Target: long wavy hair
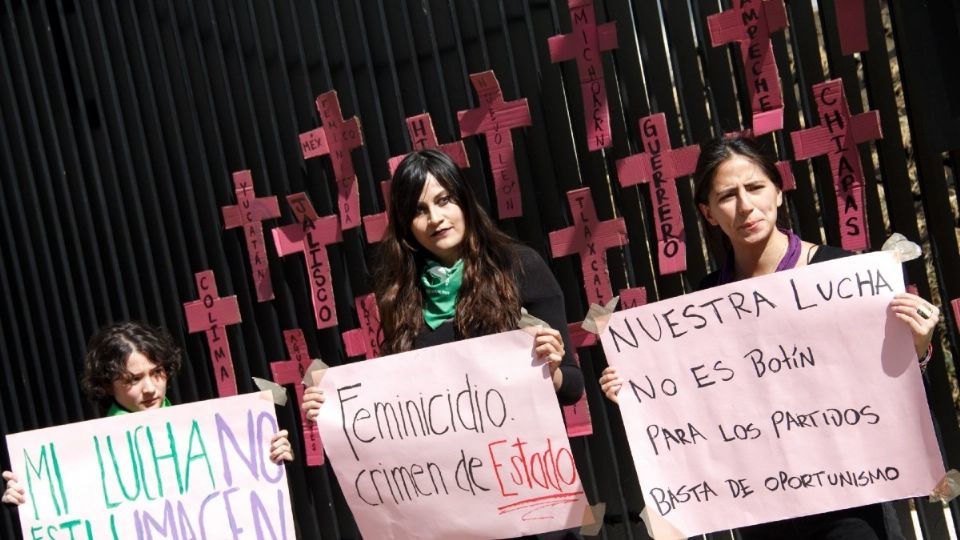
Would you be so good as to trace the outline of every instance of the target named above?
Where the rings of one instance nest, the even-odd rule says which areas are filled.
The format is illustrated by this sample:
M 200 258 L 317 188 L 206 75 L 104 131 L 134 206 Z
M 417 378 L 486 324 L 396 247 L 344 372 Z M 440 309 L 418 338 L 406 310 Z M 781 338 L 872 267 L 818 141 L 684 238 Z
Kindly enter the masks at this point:
M 463 212 L 465 232 L 460 248 L 464 266 L 463 280 L 458 296 L 453 324 L 458 337 L 473 337 L 500 332 L 515 328 L 520 316 L 520 300 L 516 277 L 514 241 L 498 229 L 479 204 L 457 165 L 444 153 L 429 149 L 414 152 L 407 156 L 397 168 L 392 180 L 388 212 L 389 226 L 380 247 L 378 268 L 374 276 L 384 338 L 382 349 L 386 355 L 411 350 L 417 335 L 424 324 L 422 290 L 418 282 L 430 254 L 414 237 L 411 228 L 428 174 L 432 175 Z
M 98 404 L 102 411 L 106 411 L 114 401 L 113 392 L 113 382 L 125 378 L 127 371 L 127 361 L 132 353 L 138 352 L 163 369 L 168 379 L 172 378 L 180 369 L 182 358 L 182 352 L 167 331 L 162 328 L 135 321 L 129 321 L 106 326 L 91 337 L 88 343 L 81 380 L 81 387 L 87 398 Z

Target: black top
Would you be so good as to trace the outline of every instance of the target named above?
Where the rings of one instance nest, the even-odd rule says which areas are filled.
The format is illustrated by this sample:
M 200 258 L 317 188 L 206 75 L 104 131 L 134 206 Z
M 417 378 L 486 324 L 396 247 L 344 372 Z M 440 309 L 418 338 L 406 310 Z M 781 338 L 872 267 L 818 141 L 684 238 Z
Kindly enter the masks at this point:
M 557 393 L 559 402 L 563 405 L 576 404 L 584 390 L 583 376 L 574 359 L 567 327 L 563 294 L 555 278 L 546 263 L 536 251 L 528 247 L 517 244 L 514 248 L 517 256 L 514 275 L 518 286 L 521 304 L 531 315 L 540 319 L 559 331 L 564 341 L 565 353 L 559 368 L 563 375 L 563 382 Z M 434 330 L 424 324 L 414 343 L 416 349 L 449 343 L 462 338 L 455 334 L 453 320 L 447 320 Z
M 814 253 L 808 260 L 808 264 L 813 264 L 850 256 L 854 254 L 842 249 L 827 245 L 819 245 Z M 704 277 L 697 288 L 698 291 L 718 285 L 719 274 L 719 270 L 711 273 Z
M 889 503 L 882 503 L 850 508 L 824 513 L 805 516 L 740 528 L 740 537 L 744 540 L 807 540 L 813 538 L 842 538 L 846 540 L 902 540 L 903 537 L 895 511 Z M 842 249 L 826 245 L 820 245 L 807 262 L 813 264 L 854 255 Z M 718 285 L 719 271 L 715 271 L 705 277 L 701 282 L 698 291 Z

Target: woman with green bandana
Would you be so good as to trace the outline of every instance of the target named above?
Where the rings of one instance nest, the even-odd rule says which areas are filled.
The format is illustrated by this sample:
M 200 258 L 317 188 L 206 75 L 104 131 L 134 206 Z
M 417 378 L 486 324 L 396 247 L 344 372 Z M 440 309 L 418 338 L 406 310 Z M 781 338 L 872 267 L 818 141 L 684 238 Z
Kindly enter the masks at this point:
M 136 321 L 131 321 L 108 326 L 100 330 L 89 341 L 84 361 L 84 369 L 81 381 L 82 390 L 90 400 L 97 403 L 102 414 L 112 416 L 171 406 L 170 400 L 166 396 L 167 383 L 178 371 L 181 364 L 181 351 L 164 329 L 147 325 Z M 271 438 L 270 459 L 275 463 L 294 460 L 287 430 L 281 430 Z M 9 471 L 5 471 L 1 474 L 7 485 L 2 497 L 2 503 L 21 505 L 26 502 L 26 495 L 15 474 Z
M 535 339 L 536 354 L 550 366 L 553 382 L 560 404 L 574 404 L 583 393 L 583 379 L 579 368 L 565 346 L 568 340 L 563 294 L 545 262 L 537 252 L 516 242 L 498 229 L 477 202 L 457 165 L 444 153 L 434 150 L 422 150 L 410 154 L 398 167 L 393 177 L 388 208 L 389 226 L 381 245 L 379 266 L 375 275 L 375 289 L 379 304 L 384 341 L 380 350 L 386 355 L 516 329 L 521 315 L 521 308 L 550 325 L 538 329 Z M 308 419 L 315 420 L 324 396 L 317 387 L 305 390 L 303 408 Z

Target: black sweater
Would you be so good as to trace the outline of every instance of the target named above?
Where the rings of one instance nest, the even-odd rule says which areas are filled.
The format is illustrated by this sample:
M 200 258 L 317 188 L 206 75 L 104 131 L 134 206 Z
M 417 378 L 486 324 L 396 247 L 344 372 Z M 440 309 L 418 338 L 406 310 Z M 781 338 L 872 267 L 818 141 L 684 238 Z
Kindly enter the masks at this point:
M 563 375 L 563 382 L 557 393 L 559 402 L 563 405 L 573 404 L 578 401 L 584 390 L 583 376 L 573 357 L 571 344 L 567 328 L 564 299 L 563 294 L 555 278 L 546 263 L 536 251 L 526 246 L 515 245 L 517 260 L 515 273 L 521 304 L 531 315 L 540 319 L 559 331 L 564 341 L 565 353 L 559 368 Z M 452 319 L 448 320 L 434 330 L 427 325 L 423 326 L 414 343 L 416 349 L 449 343 L 462 338 L 455 333 Z

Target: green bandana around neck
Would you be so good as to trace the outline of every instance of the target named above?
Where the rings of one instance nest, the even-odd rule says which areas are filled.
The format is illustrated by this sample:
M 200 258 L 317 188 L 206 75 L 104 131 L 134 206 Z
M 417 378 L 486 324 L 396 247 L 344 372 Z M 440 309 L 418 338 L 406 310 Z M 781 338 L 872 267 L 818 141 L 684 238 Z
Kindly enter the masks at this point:
M 128 410 L 119 405 L 116 401 L 114 401 L 105 415 L 108 417 L 126 414 L 131 414 L 131 411 Z M 167 397 L 164 397 L 161 407 L 170 407 L 171 403 Z
M 428 261 L 419 280 L 425 292 L 423 313 L 426 324 L 434 330 L 446 321 L 454 318 L 458 295 L 462 282 L 464 264 L 461 258 L 453 266 L 448 268 L 433 260 Z

